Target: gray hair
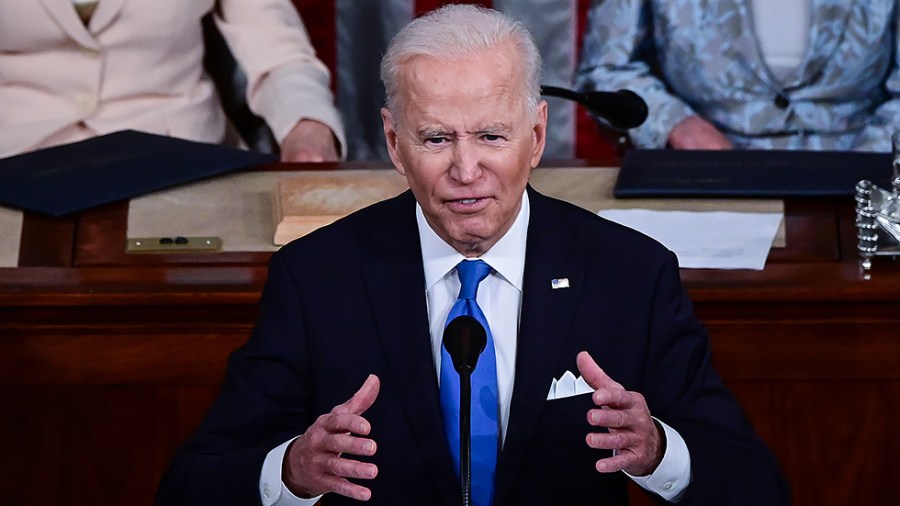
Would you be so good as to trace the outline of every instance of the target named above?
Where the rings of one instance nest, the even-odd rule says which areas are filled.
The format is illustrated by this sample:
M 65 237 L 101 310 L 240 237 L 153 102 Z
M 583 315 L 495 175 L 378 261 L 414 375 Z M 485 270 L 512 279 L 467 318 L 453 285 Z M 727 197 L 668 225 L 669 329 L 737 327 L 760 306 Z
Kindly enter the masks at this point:
M 467 4 L 451 4 L 431 12 L 412 21 L 393 37 L 381 62 L 381 78 L 386 90 L 386 105 L 395 122 L 399 120 L 400 106 L 398 95 L 399 76 L 403 65 L 415 57 L 422 56 L 442 60 L 455 61 L 479 51 L 492 48 L 504 42 L 512 42 L 522 57 L 526 108 L 533 115 L 540 101 L 540 82 L 542 66 L 541 56 L 532 36 L 522 23 L 494 10 Z

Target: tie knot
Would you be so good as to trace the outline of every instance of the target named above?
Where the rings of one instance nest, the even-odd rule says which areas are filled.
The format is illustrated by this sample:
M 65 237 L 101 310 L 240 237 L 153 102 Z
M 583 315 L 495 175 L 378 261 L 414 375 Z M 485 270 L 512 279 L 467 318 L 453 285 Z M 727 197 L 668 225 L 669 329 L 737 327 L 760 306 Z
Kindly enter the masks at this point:
M 482 260 L 464 260 L 457 265 L 457 271 L 461 286 L 458 299 L 476 299 L 478 284 L 487 277 L 491 270 L 490 266 Z

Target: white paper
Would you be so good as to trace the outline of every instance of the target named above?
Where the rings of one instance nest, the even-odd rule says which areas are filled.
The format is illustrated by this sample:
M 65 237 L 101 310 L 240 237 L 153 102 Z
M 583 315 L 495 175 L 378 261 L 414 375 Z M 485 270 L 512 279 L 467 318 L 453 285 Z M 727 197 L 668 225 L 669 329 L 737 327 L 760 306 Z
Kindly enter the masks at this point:
M 784 213 L 714 212 L 657 211 L 640 209 L 601 210 L 598 215 L 639 231 L 655 239 L 675 253 L 682 268 L 748 269 L 759 270 L 763 268 Z

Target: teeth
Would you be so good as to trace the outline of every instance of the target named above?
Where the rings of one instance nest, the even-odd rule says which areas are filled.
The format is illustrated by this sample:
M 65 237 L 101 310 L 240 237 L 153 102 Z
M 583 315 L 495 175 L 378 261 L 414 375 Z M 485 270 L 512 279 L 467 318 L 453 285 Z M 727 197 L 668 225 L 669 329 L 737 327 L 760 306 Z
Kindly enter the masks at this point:
M 476 202 L 478 200 L 476 199 L 461 199 L 460 202 L 464 204 L 471 204 Z

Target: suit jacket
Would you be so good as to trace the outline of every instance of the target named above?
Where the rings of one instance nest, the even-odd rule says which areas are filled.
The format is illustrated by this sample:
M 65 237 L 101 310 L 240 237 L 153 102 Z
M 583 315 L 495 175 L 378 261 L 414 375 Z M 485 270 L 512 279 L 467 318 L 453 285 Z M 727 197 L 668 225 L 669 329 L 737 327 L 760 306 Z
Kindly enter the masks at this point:
M 78 17 L 71 0 L 3 0 L 0 9 L 0 157 L 127 128 L 201 141 L 218 142 L 224 139 L 226 122 L 213 85 L 204 71 L 201 18 L 216 8 L 216 23 L 248 78 L 248 105 L 265 119 L 280 142 L 301 117 L 316 119 L 330 126 L 344 146 L 343 132 L 329 87 L 329 70 L 316 58 L 302 23 L 289 0 L 101 0 L 87 27 Z
M 644 125 L 628 132 L 637 147 L 663 148 L 673 127 L 688 115 L 697 114 L 719 127 L 737 147 L 828 150 L 870 150 L 887 152 L 891 150 L 890 134 L 900 128 L 900 68 L 898 64 L 898 13 L 896 0 L 812 0 L 811 26 L 805 59 L 786 81 L 779 81 L 765 64 L 754 29 L 749 0 L 606 0 L 593 4 L 588 15 L 582 57 L 576 79 L 578 87 L 594 89 L 630 88 L 646 99 L 651 113 Z
M 412 194 L 408 192 L 363 210 L 288 245 L 272 256 L 258 323 L 248 343 L 231 357 L 223 390 L 195 437 L 179 452 L 160 488 L 158 504 L 252 504 L 259 500 L 258 482 L 264 457 L 274 447 L 304 431 L 318 416 L 350 398 L 371 372 L 381 377 L 381 389 L 375 404 L 365 413 L 377 445 L 378 478 L 365 482 L 372 490 L 372 504 L 449 505 L 461 503 L 442 423 L 437 376 L 432 357 L 425 297 L 425 282 Z M 587 448 L 589 395 L 546 401 L 552 379 L 569 370 L 577 373 L 575 354 L 586 349 L 613 379 L 644 395 L 653 414 L 680 432 L 693 458 L 693 482 L 683 504 L 774 505 L 787 503 L 785 486 L 777 466 L 710 365 L 708 340 L 682 288 L 674 255 L 649 238 L 566 203 L 529 191 L 531 206 L 515 378 L 506 438 L 497 467 L 496 505 L 566 504 L 619 505 L 627 503 L 624 474 L 597 474 L 593 463 L 610 453 Z M 569 289 L 551 289 L 551 278 L 568 277 Z M 354 502 L 334 494 L 326 496 L 326 505 Z

